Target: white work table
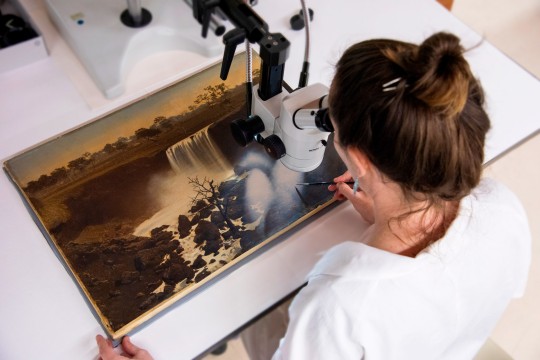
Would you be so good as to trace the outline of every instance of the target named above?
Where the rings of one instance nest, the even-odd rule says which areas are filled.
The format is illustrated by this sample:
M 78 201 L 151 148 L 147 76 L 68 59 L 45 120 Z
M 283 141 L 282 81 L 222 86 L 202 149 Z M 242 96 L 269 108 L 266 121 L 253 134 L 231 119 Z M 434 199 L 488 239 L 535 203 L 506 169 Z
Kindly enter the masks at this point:
M 156 359 L 186 359 L 195 357 L 302 285 L 309 270 L 326 249 L 343 240 L 358 238 L 364 227 L 350 206 L 342 204 L 310 221 L 219 279 L 173 307 L 133 335 L 134 342 L 151 350 Z M 0 176 L 0 228 L 2 232 L 0 243 L 0 359 L 95 359 L 97 354 L 94 336 L 103 332 L 77 287 L 38 229 L 6 175 Z M 126 80 L 126 93 L 112 100 L 105 99 L 49 20 L 41 0 L 23 0 L 23 4 L 43 32 L 50 54 L 48 58 L 0 75 L 0 159 L 5 160 L 27 148 L 96 118 L 221 60 L 177 51 L 155 55 L 137 64 Z M 346 0 L 330 1 L 318 0 L 307 3 L 315 12 L 315 20 L 312 24 L 312 60 L 310 82 L 330 83 L 334 64 L 345 49 L 354 42 L 375 37 L 388 37 L 417 43 L 436 31 L 450 31 L 461 37 L 465 47 L 474 47 L 482 39 L 433 0 L 400 1 L 396 0 Z M 486 161 L 491 161 L 540 129 L 537 103 L 540 99 L 540 82 L 488 43 L 484 42 L 466 54 L 476 76 L 480 78 L 487 94 L 487 106 L 492 122 L 486 149 Z M 294 87 L 297 83 L 303 57 L 304 33 L 289 30 L 288 20 L 300 7 L 299 2 L 287 0 L 262 0 L 254 9 L 269 23 L 271 31 L 282 33 L 293 43 L 284 79 Z

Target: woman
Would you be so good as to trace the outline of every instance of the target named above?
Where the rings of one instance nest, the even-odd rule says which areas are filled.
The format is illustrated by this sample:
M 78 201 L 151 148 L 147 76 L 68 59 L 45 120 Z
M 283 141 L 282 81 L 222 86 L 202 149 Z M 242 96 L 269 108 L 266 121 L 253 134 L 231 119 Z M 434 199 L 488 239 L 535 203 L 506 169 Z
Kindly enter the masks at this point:
M 438 32 L 419 45 L 390 40 L 370 40 L 355 45 L 348 49 L 338 63 L 329 94 L 330 115 L 335 129 L 334 140 L 336 149 L 349 170 L 333 180 L 337 183 L 329 187 L 337 199 L 348 199 L 370 226 L 359 242 L 346 241 L 329 250 L 316 265 L 308 277 L 308 283 L 295 298 L 289 309 L 289 326 L 273 357 L 280 359 L 471 359 L 486 339 L 511 298 L 523 293 L 530 259 L 530 237 L 525 213 L 516 198 L 502 186 L 491 180 L 481 180 L 484 140 L 490 124 L 483 107 L 483 95 L 480 85 L 473 77 L 457 36 Z M 253 358 L 270 358 L 256 349 L 265 339 L 246 345 Z M 355 180 L 352 188 L 344 182 Z

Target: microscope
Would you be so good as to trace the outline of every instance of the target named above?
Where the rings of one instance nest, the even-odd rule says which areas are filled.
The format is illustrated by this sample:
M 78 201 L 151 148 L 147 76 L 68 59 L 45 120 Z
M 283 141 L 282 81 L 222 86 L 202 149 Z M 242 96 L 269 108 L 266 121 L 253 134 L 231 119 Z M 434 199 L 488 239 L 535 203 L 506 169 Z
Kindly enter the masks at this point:
M 288 58 L 290 43 L 281 33 L 273 33 L 269 31 L 268 26 L 251 7 L 256 1 L 251 0 L 249 4 L 243 0 L 190 0 L 185 2 L 192 7 L 194 17 L 202 26 L 202 36 L 206 37 L 210 26 L 221 18 L 229 21 L 236 27 L 223 35 L 223 41 L 225 46 L 220 77 L 225 81 L 237 46 L 243 43 L 257 43 L 260 48 L 259 55 L 261 59 L 260 80 L 258 85 L 251 87 L 248 80 L 248 113 L 245 119 L 238 119 L 232 122 L 231 129 L 234 138 L 241 147 L 254 142 L 262 145 L 268 155 L 275 159 L 279 159 L 287 168 L 299 172 L 308 172 L 317 168 L 322 162 L 328 137 L 334 130 L 328 114 L 327 87 L 319 83 L 307 86 L 308 70 L 309 65 L 305 60 L 300 80 L 299 88 L 293 91 L 289 91 L 283 87 L 283 79 L 285 63 Z
M 151 54 L 167 50 L 184 50 L 210 57 L 218 56 L 222 48 L 217 38 L 222 35 L 225 46 L 220 77 L 226 79 L 237 46 L 243 43 L 260 45 L 259 55 L 261 59 L 260 80 L 257 86 L 248 86 L 247 113 L 245 119 L 238 119 L 232 123 L 231 128 L 235 140 L 243 147 L 253 142 L 261 144 L 272 158 L 279 159 L 287 168 L 299 172 L 308 172 L 317 168 L 322 161 L 328 136 L 333 131 L 327 108 L 327 87 L 321 84 L 306 86 L 308 75 L 308 63 L 305 58 L 299 87 L 294 91 L 283 88 L 283 79 L 285 64 L 289 54 L 290 43 L 282 34 L 269 32 L 269 27 L 252 8 L 257 0 L 183 0 L 146 0 L 147 9 L 143 7 L 140 0 L 127 0 L 127 10 L 123 1 L 45 0 L 48 11 L 64 39 L 68 42 L 98 86 L 108 98 L 114 98 L 124 91 L 122 80 L 136 62 Z M 306 35 L 309 35 L 309 11 L 303 11 Z M 227 19 L 235 28 L 225 33 L 224 24 Z M 193 18 L 201 24 L 203 41 L 199 37 L 199 30 Z M 292 27 L 296 29 L 300 19 L 297 15 L 295 24 L 291 21 Z M 209 30 L 216 35 L 207 38 Z

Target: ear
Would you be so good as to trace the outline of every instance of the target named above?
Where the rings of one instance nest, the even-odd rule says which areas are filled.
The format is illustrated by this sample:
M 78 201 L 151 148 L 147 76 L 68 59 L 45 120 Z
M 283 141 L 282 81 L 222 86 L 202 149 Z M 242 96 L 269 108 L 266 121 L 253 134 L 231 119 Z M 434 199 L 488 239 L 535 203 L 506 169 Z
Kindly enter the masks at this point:
M 347 153 L 351 166 L 358 177 L 363 177 L 366 173 L 370 171 L 373 166 L 371 162 L 368 158 L 366 154 L 359 149 L 355 147 L 347 147 Z

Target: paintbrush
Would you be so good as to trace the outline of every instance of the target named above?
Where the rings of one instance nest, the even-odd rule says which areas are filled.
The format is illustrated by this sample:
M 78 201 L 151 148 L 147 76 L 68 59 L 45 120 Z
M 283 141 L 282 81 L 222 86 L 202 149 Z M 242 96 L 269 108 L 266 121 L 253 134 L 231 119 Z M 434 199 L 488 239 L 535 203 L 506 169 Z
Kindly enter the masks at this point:
M 298 183 L 295 185 L 302 185 L 306 186 L 313 185 L 329 185 L 336 184 L 335 182 L 331 181 L 329 182 L 320 182 L 302 183 Z M 343 183 L 350 184 L 354 184 L 354 181 L 348 181 Z

